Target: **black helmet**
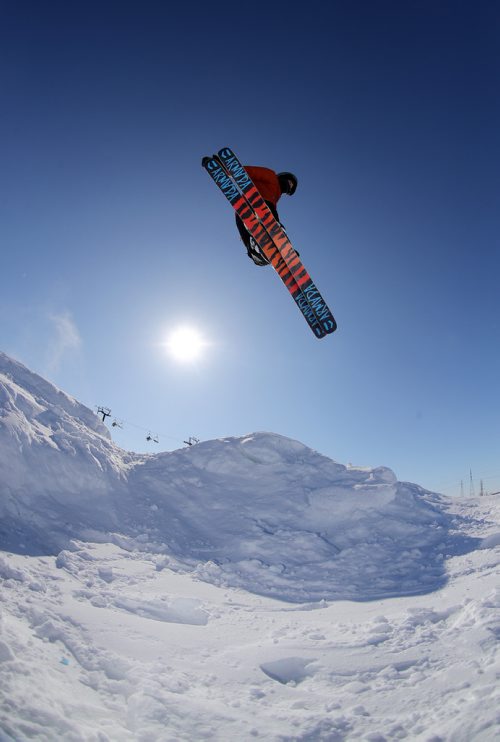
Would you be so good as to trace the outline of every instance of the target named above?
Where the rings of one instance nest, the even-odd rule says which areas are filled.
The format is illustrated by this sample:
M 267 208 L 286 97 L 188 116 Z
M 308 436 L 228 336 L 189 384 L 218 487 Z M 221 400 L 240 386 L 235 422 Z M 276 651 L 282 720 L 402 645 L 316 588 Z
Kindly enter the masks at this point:
M 293 195 L 297 187 L 298 182 L 296 176 L 289 172 L 282 172 L 278 174 L 278 178 L 282 194 Z

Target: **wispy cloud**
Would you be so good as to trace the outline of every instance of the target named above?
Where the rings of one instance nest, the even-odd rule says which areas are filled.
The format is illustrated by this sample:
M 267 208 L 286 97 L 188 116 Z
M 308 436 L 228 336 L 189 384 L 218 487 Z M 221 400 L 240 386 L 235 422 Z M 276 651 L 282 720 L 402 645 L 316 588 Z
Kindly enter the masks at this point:
M 54 336 L 50 342 L 48 348 L 47 371 L 53 373 L 58 371 L 64 358 L 69 354 L 74 353 L 79 351 L 82 345 L 81 337 L 77 327 L 69 311 L 61 313 L 49 315 L 49 319 L 52 325 Z

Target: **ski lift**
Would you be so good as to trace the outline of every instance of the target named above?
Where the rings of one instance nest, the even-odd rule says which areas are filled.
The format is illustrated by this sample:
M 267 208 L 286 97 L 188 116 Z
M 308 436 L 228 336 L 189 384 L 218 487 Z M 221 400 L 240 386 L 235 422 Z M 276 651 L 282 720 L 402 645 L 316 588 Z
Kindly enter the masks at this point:
M 145 439 L 149 442 L 159 443 L 159 440 L 158 435 L 149 433 L 148 434 Z
M 98 415 L 102 415 L 102 421 L 105 422 L 106 417 L 110 416 L 111 414 L 111 409 L 106 407 L 99 406 L 97 409 L 97 413 Z
M 123 421 L 119 420 L 118 420 L 115 418 L 112 423 L 112 427 L 117 427 L 121 429 L 123 429 Z
M 187 441 L 183 441 L 186 445 L 191 446 L 200 442 L 201 441 L 197 438 L 193 436 L 190 436 Z

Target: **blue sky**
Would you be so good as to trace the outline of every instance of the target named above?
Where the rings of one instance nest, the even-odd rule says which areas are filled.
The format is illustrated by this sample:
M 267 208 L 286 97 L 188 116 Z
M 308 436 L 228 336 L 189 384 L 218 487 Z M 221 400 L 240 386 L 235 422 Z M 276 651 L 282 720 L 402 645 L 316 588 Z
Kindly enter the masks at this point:
M 266 430 L 293 437 L 343 463 L 391 466 L 399 478 L 454 495 L 469 488 L 469 471 L 489 489 L 500 489 L 499 215 L 499 8 L 497 3 L 415 2 L 313 2 L 293 8 L 287 3 L 217 3 L 50 3 L 20 2 L 2 6 L 0 28 L 0 242 L 1 246 L 0 347 L 90 406 L 106 404 L 125 427 L 112 430 L 116 442 L 132 450 L 171 450 L 191 435 L 204 439 Z M 332 336 L 316 341 L 273 270 L 253 267 L 239 241 L 231 209 L 200 165 L 201 156 L 229 144 L 245 163 L 296 172 L 300 184 L 294 197 L 280 201 L 280 214 L 292 241 L 337 318 L 339 330 Z M 196 327 L 209 344 L 196 363 L 177 363 L 163 346 L 170 333 L 181 324 Z M 147 431 L 159 433 L 159 445 L 146 443 Z

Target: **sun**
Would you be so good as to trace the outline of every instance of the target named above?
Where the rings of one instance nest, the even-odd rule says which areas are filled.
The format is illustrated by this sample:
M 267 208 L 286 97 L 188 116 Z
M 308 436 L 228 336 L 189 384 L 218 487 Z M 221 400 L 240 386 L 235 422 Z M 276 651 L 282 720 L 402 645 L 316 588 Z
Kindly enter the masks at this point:
M 166 343 L 166 347 L 173 358 L 181 362 L 191 362 L 200 358 L 207 344 L 198 330 L 191 327 L 179 327 L 172 332 Z

